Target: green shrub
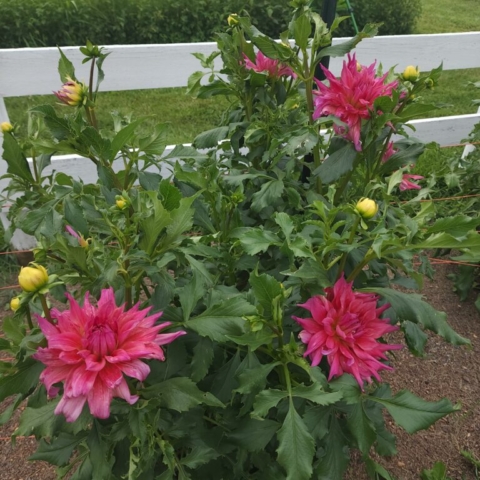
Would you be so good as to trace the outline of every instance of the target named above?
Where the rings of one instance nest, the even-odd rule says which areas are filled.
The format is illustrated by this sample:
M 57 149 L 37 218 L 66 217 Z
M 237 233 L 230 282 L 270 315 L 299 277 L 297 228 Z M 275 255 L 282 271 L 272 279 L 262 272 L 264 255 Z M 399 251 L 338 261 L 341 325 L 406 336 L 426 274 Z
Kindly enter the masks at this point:
M 421 12 L 421 2 L 418 0 L 350 0 L 357 24 L 360 30 L 368 23 L 383 23 L 379 31 L 379 35 L 393 35 L 410 34 L 414 33 L 415 23 Z M 337 34 L 339 36 L 349 36 L 354 34 L 353 23 L 348 19 L 342 23 Z M 338 12 L 343 15 L 348 15 L 348 11 L 345 8 Z
M 273 2 L 269 0 L 196 0 L 193 8 L 190 0 L 59 0 L 0 0 L 0 48 L 7 48 L 78 45 L 84 44 L 87 39 L 98 44 L 135 44 L 174 43 L 212 41 L 216 32 L 223 32 L 228 14 L 246 11 L 250 14 L 253 24 L 258 25 L 265 34 L 276 37 L 287 28 L 291 10 L 288 0 Z M 398 34 L 411 33 L 420 9 L 419 0 L 397 0 L 390 2 L 379 0 L 353 0 L 355 11 L 355 16 L 360 28 L 369 22 L 385 22 L 380 34 Z M 353 25 L 347 19 L 340 27 L 337 36 L 353 35 Z M 319 12 L 321 8 L 321 1 L 317 0 Z

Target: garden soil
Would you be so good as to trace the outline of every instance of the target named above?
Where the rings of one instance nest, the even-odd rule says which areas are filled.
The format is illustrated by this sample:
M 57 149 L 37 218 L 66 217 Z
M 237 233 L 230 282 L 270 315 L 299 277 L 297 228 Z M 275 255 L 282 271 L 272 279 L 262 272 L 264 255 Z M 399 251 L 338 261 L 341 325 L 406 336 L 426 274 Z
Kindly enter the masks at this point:
M 480 460 L 480 315 L 473 304 L 474 297 L 461 304 L 453 289 L 453 283 L 446 277 L 454 271 L 452 266 L 442 265 L 437 267 L 434 281 L 427 280 L 422 293 L 434 307 L 447 313 L 449 322 L 456 331 L 471 340 L 472 348 L 451 346 L 435 335 L 431 335 L 427 347 L 426 358 L 417 358 L 410 354 L 406 348 L 396 353 L 393 362 L 396 371 L 383 374 L 384 380 L 390 383 L 393 393 L 405 388 L 432 402 L 445 396 L 462 407 L 460 411 L 441 420 L 427 430 L 409 436 L 387 418 L 389 428 L 397 437 L 398 455 L 389 459 L 375 458 L 398 480 L 419 480 L 422 469 L 431 469 L 436 461 L 442 461 L 448 466 L 448 475 L 454 480 L 472 480 L 476 479 L 474 466 L 462 457 L 460 451 L 465 450 Z M 35 440 L 31 438 L 17 438 L 16 446 L 11 445 L 10 436 L 15 429 L 18 419 L 17 415 L 6 425 L 0 428 L 0 480 L 52 480 L 56 479 L 54 468 L 42 462 L 29 462 L 28 457 L 35 449 Z M 368 478 L 361 463 L 354 455 L 354 460 L 345 477 L 346 480 L 364 480 Z M 389 339 L 389 343 L 396 343 L 402 336 L 395 334 L 395 339 Z M 8 404 L 7 399 L 0 407 L 0 414 Z

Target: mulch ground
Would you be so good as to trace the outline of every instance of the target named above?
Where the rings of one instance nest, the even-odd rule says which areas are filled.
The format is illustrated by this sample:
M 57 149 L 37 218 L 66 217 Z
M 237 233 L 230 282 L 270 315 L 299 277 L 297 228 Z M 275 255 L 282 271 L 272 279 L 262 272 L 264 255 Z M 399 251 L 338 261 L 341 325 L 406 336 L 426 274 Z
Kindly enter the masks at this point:
M 461 303 L 453 291 L 452 283 L 446 276 L 454 271 L 452 266 L 438 266 L 434 281 L 427 281 L 423 293 L 429 303 L 437 309 L 447 313 L 449 323 L 457 332 L 471 340 L 473 348 L 451 346 L 435 335 L 431 335 L 427 347 L 427 356 L 423 358 L 413 357 L 406 348 L 396 354 L 394 361 L 395 371 L 382 374 L 395 392 L 405 388 L 426 399 L 433 401 L 447 396 L 453 403 L 461 403 L 461 412 L 445 417 L 429 429 L 410 436 L 389 421 L 389 427 L 397 437 L 398 455 L 388 459 L 376 458 L 397 480 L 419 480 L 421 471 L 426 468 L 432 468 L 436 461 L 442 461 L 448 466 L 448 475 L 454 480 L 476 480 L 475 469 L 461 454 L 461 450 L 468 450 L 475 458 L 480 459 L 480 357 L 478 353 L 480 346 L 480 315 L 473 303 L 474 299 Z M 18 438 L 14 448 L 10 443 L 9 438 L 15 428 L 18 417 L 14 417 L 9 423 L 0 428 L 0 480 L 52 480 L 56 478 L 54 468 L 42 462 L 30 462 L 26 459 L 35 449 L 35 440 L 31 438 Z M 345 478 L 349 480 L 363 480 L 367 478 L 360 463 L 354 459 Z M 0 405 L 0 413 L 6 407 L 8 400 Z M 400 337 L 394 339 L 396 344 Z

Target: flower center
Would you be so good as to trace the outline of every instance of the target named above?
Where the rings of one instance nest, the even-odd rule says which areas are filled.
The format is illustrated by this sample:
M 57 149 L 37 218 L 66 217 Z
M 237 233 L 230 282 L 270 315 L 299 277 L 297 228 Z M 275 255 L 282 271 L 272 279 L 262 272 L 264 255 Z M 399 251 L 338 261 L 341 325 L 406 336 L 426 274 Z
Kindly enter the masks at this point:
M 87 337 L 87 347 L 92 353 L 97 355 L 100 357 L 111 354 L 116 349 L 116 334 L 109 325 L 105 323 L 93 325 Z

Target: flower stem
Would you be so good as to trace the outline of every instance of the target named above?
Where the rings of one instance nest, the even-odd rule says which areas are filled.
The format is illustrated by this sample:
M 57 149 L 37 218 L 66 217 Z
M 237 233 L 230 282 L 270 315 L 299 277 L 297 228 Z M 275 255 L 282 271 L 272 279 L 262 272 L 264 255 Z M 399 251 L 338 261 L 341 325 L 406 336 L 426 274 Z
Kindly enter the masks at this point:
M 31 331 L 34 328 L 31 316 L 31 314 L 29 306 L 27 304 L 26 309 L 26 317 L 28 326 Z
M 49 308 L 44 294 L 39 294 L 39 296 L 42 306 L 45 316 L 45 317 L 49 322 L 53 324 L 53 320 L 50 314 L 50 310 Z
M 361 217 L 357 216 L 352 227 L 349 238 L 348 243 L 350 245 L 352 244 L 355 237 L 355 234 L 357 229 L 360 222 L 360 218 Z M 339 266 L 339 270 L 337 276 L 337 280 L 342 276 L 345 266 L 348 255 L 348 252 L 344 252 Z

